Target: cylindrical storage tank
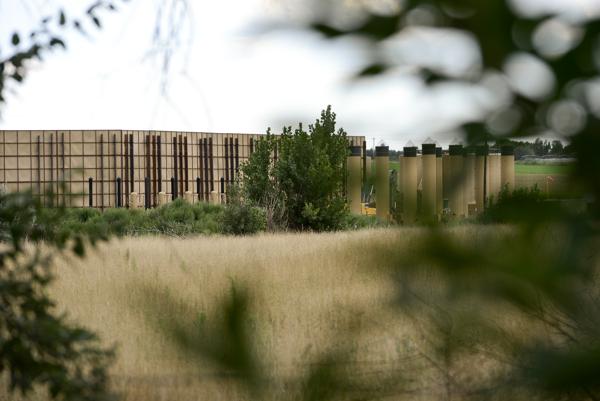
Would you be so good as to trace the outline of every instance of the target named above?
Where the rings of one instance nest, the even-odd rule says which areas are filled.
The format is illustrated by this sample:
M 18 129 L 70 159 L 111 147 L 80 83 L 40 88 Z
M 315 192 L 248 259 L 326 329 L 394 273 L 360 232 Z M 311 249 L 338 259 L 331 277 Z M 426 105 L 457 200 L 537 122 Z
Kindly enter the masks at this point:
M 515 167 L 514 150 L 513 146 L 509 145 L 501 146 L 501 187 L 507 186 L 508 191 L 512 192 L 515 187 Z
M 474 185 L 475 199 L 476 209 L 476 213 L 482 213 L 485 207 L 485 190 L 484 192 L 485 184 L 485 165 L 487 158 L 488 154 L 488 150 L 487 146 L 478 146 L 476 149 L 475 162 Z
M 465 212 L 464 189 L 465 185 L 464 162 L 464 150 L 462 145 L 449 145 L 449 160 L 450 164 L 449 181 L 449 207 L 452 213 L 457 217 L 465 217 Z
M 450 190 L 449 185 L 451 168 L 450 159 L 448 154 L 442 154 L 442 191 L 443 207 L 444 205 L 444 200 L 448 201 L 449 199 Z
M 495 202 L 497 199 L 501 189 L 501 156 L 497 149 L 490 149 L 490 153 L 488 157 L 488 166 L 487 171 L 488 175 L 487 180 L 488 187 L 487 194 L 488 199 L 491 199 Z
M 436 144 L 422 144 L 422 187 L 421 216 L 426 222 L 435 221 L 437 213 L 436 212 L 436 177 L 437 173 L 436 158 Z
M 437 146 L 436 151 L 436 215 L 441 215 L 443 208 L 443 173 L 442 152 L 442 148 Z
M 412 223 L 416 220 L 417 210 L 417 189 L 418 183 L 417 160 L 417 147 L 404 147 L 402 176 L 403 196 L 403 221 L 407 223 Z
M 389 171 L 389 146 L 377 146 L 375 149 L 375 170 L 376 177 L 375 181 L 376 201 L 376 214 L 378 218 L 383 221 L 389 221 L 390 203 L 390 194 Z
M 361 146 L 352 146 L 349 148 L 350 152 L 347 162 L 347 168 L 348 172 L 347 181 L 347 199 L 350 211 L 356 214 L 361 214 L 361 182 L 362 178 L 361 169 Z
M 474 149 L 470 148 L 465 149 L 464 168 L 464 191 L 465 211 L 465 215 L 469 215 L 470 205 L 472 205 L 473 210 L 475 207 L 475 159 L 476 158 L 475 154 Z

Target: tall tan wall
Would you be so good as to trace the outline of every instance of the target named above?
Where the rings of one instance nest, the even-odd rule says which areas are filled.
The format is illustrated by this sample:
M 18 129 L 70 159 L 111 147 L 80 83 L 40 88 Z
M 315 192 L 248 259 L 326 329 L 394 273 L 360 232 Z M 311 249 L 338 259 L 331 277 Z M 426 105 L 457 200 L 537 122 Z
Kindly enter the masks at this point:
M 145 199 L 145 176 L 150 178 L 150 197 L 152 205 L 158 204 L 158 193 L 162 191 L 172 198 L 171 177 L 176 178 L 178 196 L 182 197 L 186 191 L 191 191 L 201 200 L 208 200 L 211 190 L 220 191 L 221 177 L 227 183 L 233 183 L 241 163 L 247 160 L 256 142 L 262 135 L 255 134 L 180 132 L 157 131 L 99 130 L 21 131 L 0 131 L 0 183 L 9 191 L 18 191 L 31 188 L 35 195 L 47 195 L 52 188 L 55 203 L 62 202 L 69 206 L 84 207 L 89 205 L 89 178 L 92 178 L 92 206 L 99 208 L 113 207 L 117 205 L 117 178 L 121 179 L 121 204 L 126 206 L 129 193 L 137 192 L 141 200 Z M 360 146 L 365 138 L 354 136 L 348 138 L 351 146 Z M 196 178 L 200 178 L 200 187 L 198 191 Z M 64 187 L 57 183 L 64 182 Z

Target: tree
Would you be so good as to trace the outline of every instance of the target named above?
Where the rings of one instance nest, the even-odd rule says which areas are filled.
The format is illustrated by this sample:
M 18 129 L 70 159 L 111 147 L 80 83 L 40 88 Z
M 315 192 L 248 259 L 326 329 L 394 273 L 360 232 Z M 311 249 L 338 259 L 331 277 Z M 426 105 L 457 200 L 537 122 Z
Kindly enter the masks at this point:
M 564 147 L 561 141 L 557 140 L 553 140 L 551 144 L 550 154 L 555 155 L 562 155 L 564 151 Z
M 57 314 L 54 303 L 48 295 L 48 288 L 55 279 L 50 264 L 54 253 L 68 246 L 80 257 L 84 254 L 84 238 L 78 235 L 73 237 L 56 231 L 65 209 L 44 210 L 38 200 L 34 199 L 30 193 L 0 194 L 0 239 L 3 250 L 0 254 L 0 361 L 0 373 L 6 372 L 11 390 L 20 390 L 26 397 L 36 386 L 46 387 L 52 399 L 75 400 L 103 400 L 111 398 L 108 389 L 108 368 L 112 360 L 112 350 L 101 347 L 97 336 L 92 332 L 69 322 L 66 316 Z M 26 249 L 27 241 L 36 244 L 33 250 Z M 44 239 L 44 248 L 38 245 Z
M 267 209 L 270 216 L 276 216 L 279 223 L 285 222 L 288 227 L 297 230 L 309 229 L 319 231 L 336 229 L 340 227 L 347 212 L 344 195 L 345 165 L 348 143 L 344 129 L 336 130 L 336 116 L 329 105 L 321 114 L 320 118 L 310 125 L 307 133 L 301 123 L 293 132 L 291 127 L 284 127 L 280 137 L 272 137 L 269 129 L 265 138 L 258 141 L 255 151 L 242 168 L 242 185 L 248 200 Z

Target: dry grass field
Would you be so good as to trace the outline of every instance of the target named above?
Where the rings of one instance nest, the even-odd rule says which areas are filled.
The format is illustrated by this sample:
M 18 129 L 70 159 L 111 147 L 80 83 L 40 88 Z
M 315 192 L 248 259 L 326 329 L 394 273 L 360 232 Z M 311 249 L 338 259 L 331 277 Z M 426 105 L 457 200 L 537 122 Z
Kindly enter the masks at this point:
M 252 340 L 265 374 L 273 379 L 273 399 L 295 399 L 287 385 L 292 378 L 301 377 L 326 354 L 338 351 L 351 352 L 353 367 L 360 366 L 361 374 L 370 379 L 385 380 L 411 358 L 427 358 L 420 333 L 392 308 L 394 290 L 387 274 L 381 269 L 370 265 L 367 249 L 377 246 L 396 246 L 410 251 L 411 245 L 419 236 L 420 228 L 404 228 L 321 234 L 266 234 L 253 237 L 201 237 L 182 239 L 154 237 L 115 239 L 90 251 L 84 260 L 61 256 L 56 262 L 58 279 L 52 290 L 60 308 L 75 321 L 97 331 L 106 345 L 115 344 L 118 357 L 111 373 L 114 390 L 126 400 L 222 400 L 247 399 L 247 394 L 228 373 L 177 348 L 165 333 L 173 317 L 195 323 L 212 320 L 220 310 L 220 302 L 230 297 L 232 285 L 248 289 L 251 301 L 248 311 L 248 323 L 254 334 Z M 410 385 L 425 388 L 422 399 L 440 399 L 438 391 L 443 391 L 443 377 L 435 369 L 429 373 L 420 372 Z M 469 239 L 490 228 L 479 226 L 462 226 L 449 229 L 452 235 Z M 166 301 L 168 297 L 181 301 L 175 304 Z M 410 392 L 408 399 L 421 399 Z

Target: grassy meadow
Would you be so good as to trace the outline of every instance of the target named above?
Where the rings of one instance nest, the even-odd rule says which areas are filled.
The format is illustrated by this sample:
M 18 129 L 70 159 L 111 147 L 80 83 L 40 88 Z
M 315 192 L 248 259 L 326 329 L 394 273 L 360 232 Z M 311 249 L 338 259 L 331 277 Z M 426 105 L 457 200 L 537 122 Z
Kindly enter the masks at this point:
M 247 392 L 226 371 L 178 347 L 169 333 L 175 321 L 191 325 L 209 325 L 218 320 L 221 302 L 231 297 L 232 283 L 239 289 L 246 288 L 250 296 L 247 318 L 253 346 L 260 361 L 260 368 L 269 379 L 271 399 L 296 399 L 293 382 L 337 352 L 347 353 L 347 368 L 372 382 L 387 381 L 409 361 L 412 365 L 422 367 L 417 371 L 403 372 L 404 381 L 396 383 L 395 396 L 406 395 L 407 399 L 439 399 L 444 392 L 448 371 L 442 372 L 428 349 L 427 339 L 414 320 L 398 312 L 395 302 L 397 292 L 387 270 L 373 262 L 371 249 L 386 249 L 408 255 L 423 231 L 419 227 L 318 234 L 266 234 L 250 237 L 199 237 L 184 239 L 153 237 L 114 239 L 91 250 L 83 261 L 63 255 L 55 263 L 58 278 L 51 291 L 58 304 L 74 321 L 98 332 L 105 345 L 116 344 L 117 358 L 111 373 L 113 388 L 126 400 L 225 400 L 250 399 Z M 497 227 L 466 225 L 447 229 L 449 234 L 461 240 L 470 241 L 485 234 L 494 236 L 506 231 Z M 494 369 L 488 361 L 477 360 L 481 368 Z M 457 368 L 457 376 L 466 374 Z M 428 278 L 428 285 L 437 285 Z

